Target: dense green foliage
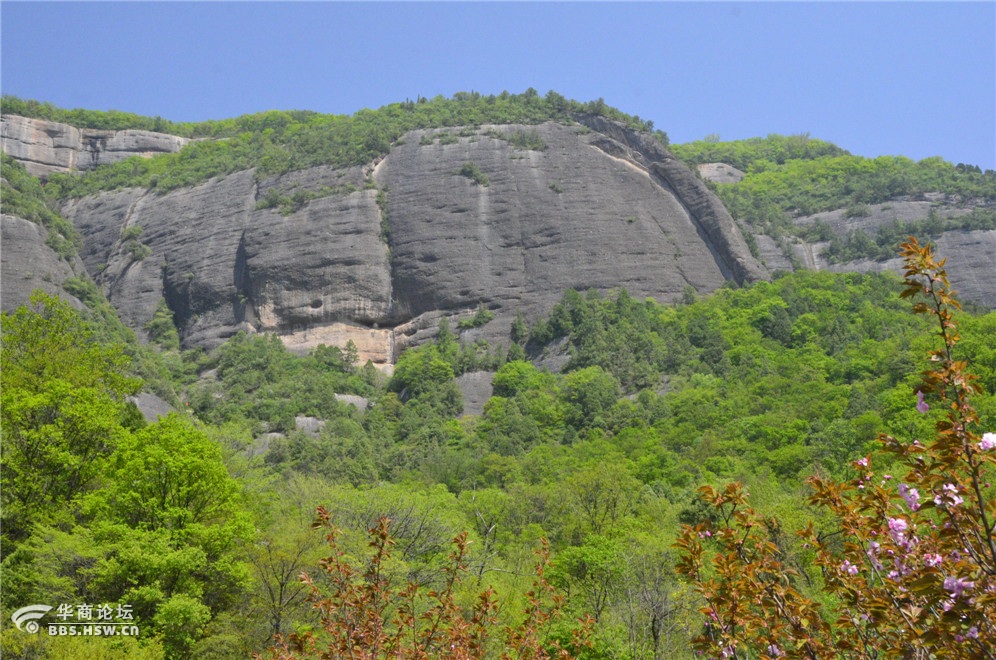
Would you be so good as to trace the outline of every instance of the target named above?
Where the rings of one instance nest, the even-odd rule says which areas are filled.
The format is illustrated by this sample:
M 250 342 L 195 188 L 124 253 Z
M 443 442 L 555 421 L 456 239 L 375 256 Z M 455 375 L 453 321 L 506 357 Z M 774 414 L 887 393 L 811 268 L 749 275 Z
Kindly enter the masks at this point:
M 24 603 L 71 602 L 132 604 L 136 623 L 158 637 L 151 649 L 161 644 L 172 658 L 187 656 L 210 618 L 241 590 L 248 572 L 233 555 L 237 542 L 249 533 L 237 503 L 239 488 L 220 461 L 220 448 L 189 422 L 174 416 L 148 427 L 125 397 L 138 389 L 141 382 L 127 375 L 128 362 L 118 347 L 98 344 L 84 320 L 63 302 L 44 296 L 35 296 L 32 309 L 24 308 L 3 319 L 2 419 L 4 431 L 3 472 L 3 608 L 7 613 Z
M 54 210 L 55 206 L 37 178 L 28 174 L 23 165 L 4 152 L 2 158 L 0 190 L 0 201 L 3 213 L 19 217 L 45 227 L 48 231 L 46 244 L 67 260 L 75 255 L 82 241 L 70 223 Z
M 355 347 L 319 347 L 306 356 L 292 355 L 276 337 L 239 335 L 210 354 L 177 354 L 166 311 L 156 316 L 154 333 L 178 367 L 165 372 L 182 394 L 185 412 L 146 426 L 122 398 L 137 387 L 121 347 L 95 337 L 77 313 L 48 299 L 3 319 L 4 611 L 32 602 L 130 602 L 141 617 L 143 653 L 241 658 L 272 643 L 272 634 L 300 631 L 316 623 L 296 575 L 315 569 L 323 548 L 309 526 L 316 504 L 327 506 L 348 552 L 362 552 L 366 528 L 384 514 L 398 543 L 387 572 L 439 585 L 438 569 L 456 532 L 468 530 L 467 585 L 453 597 L 464 608 L 490 584 L 512 613 L 520 610 L 537 539 L 548 537 L 553 554 L 548 579 L 568 597 L 567 614 L 595 617 L 594 644 L 585 657 L 682 658 L 697 631 L 695 598 L 676 574 L 670 545 L 681 523 L 699 520 L 705 511 L 691 493 L 697 484 L 737 478 L 749 486 L 755 505 L 793 530 L 807 514 L 800 495 L 804 475 L 837 473 L 881 431 L 909 435 L 928 432 L 936 416 L 915 411 L 918 357 L 930 342 L 930 328 L 898 299 L 895 276 L 798 273 L 743 289 L 729 288 L 672 307 L 627 296 L 568 292 L 547 318 L 530 328 L 519 317 L 508 342 L 520 356 L 567 353 L 564 373 L 548 373 L 503 347 L 466 343 L 444 322 L 434 343 L 403 352 L 390 379 L 358 361 Z M 996 424 L 995 314 L 964 318 L 960 347 L 987 394 L 976 401 L 984 427 Z M 492 395 L 480 416 L 464 416 L 455 375 L 480 368 L 496 370 Z M 805 567 L 811 555 L 785 538 L 786 560 Z M 4 646 L 27 656 L 23 632 L 7 629 Z M 325 424 L 309 432 L 294 430 L 296 415 L 318 416 Z M 371 402 L 366 411 L 344 404 L 334 394 L 361 394 Z
M 883 156 L 871 159 L 852 155 L 829 143 L 803 136 L 771 136 L 731 142 L 706 141 L 671 146 L 674 153 L 690 166 L 706 162 L 725 162 L 745 171 L 745 177 L 738 183 L 714 184 L 714 189 L 732 214 L 755 229 L 772 235 L 797 234 L 812 237 L 812 228 L 796 228 L 792 223 L 793 217 L 844 208 L 852 216 L 865 215 L 867 204 L 882 203 L 901 197 L 920 199 L 927 193 L 941 193 L 958 197 L 964 201 L 996 202 L 996 171 L 983 172 L 977 167 L 952 164 L 935 157 L 916 162 L 904 157 Z M 989 228 L 991 221 L 987 210 L 985 216 L 943 222 L 943 229 L 971 228 Z M 868 257 L 875 251 L 869 248 L 834 246 L 830 252 L 830 259 L 841 259 L 846 252 Z M 898 227 L 884 229 L 890 238 L 883 237 L 879 247 L 893 255 L 896 247 L 890 236 L 898 231 Z M 926 238 L 937 228 L 924 226 Z
M 886 260 L 894 256 L 899 245 L 911 235 L 923 238 L 935 238 L 946 231 L 959 230 L 996 230 L 996 209 L 977 208 L 968 214 L 942 219 L 935 213 L 931 212 L 926 220 L 910 222 L 894 221 L 880 227 L 871 235 L 859 229 L 849 232 L 843 237 L 836 235 L 825 225 L 808 228 L 801 233 L 806 236 L 821 240 L 829 240 L 830 244 L 822 254 L 832 263 L 839 263 L 862 259 Z
M 482 305 L 477 310 L 473 316 L 467 319 L 461 320 L 458 324 L 458 329 L 467 329 L 479 327 L 485 325 L 493 319 L 495 314 Z
M 496 124 L 535 124 L 547 121 L 571 121 L 575 113 L 597 114 L 619 120 L 640 131 L 653 131 L 652 123 L 623 113 L 606 105 L 602 99 L 586 103 L 569 100 L 552 91 L 541 97 L 533 88 L 521 94 L 482 95 L 476 92 L 459 92 L 451 98 L 441 97 L 392 104 L 376 110 L 362 110 L 351 116 L 294 111 L 272 111 L 225 120 L 178 124 L 121 113 L 58 109 L 49 105 L 3 96 L 3 112 L 55 120 L 79 126 L 154 129 L 192 138 L 208 138 L 188 145 L 178 153 L 162 155 L 149 159 L 135 157 L 80 174 L 52 176 L 49 184 L 58 196 L 80 196 L 99 191 L 132 186 L 146 187 L 164 192 L 242 170 L 256 168 L 258 176 L 277 174 L 317 165 L 351 166 L 363 164 L 385 154 L 406 132 L 417 129 Z M 543 148 L 528 131 L 507 135 L 512 144 L 525 149 Z M 666 143 L 666 135 L 659 131 L 654 134 Z
M 239 420 L 250 420 L 265 425 L 271 430 L 293 430 L 295 416 L 314 416 L 327 419 L 341 416 L 352 408 L 336 400 L 335 393 L 371 395 L 378 378 L 371 365 L 359 373 L 353 373 L 356 360 L 355 348 L 344 352 L 336 347 L 319 346 L 310 356 L 299 358 L 290 353 L 276 335 L 247 335 L 240 333 L 223 345 L 221 349 L 199 364 L 203 368 L 210 368 L 216 373 L 214 380 L 205 380 L 189 388 L 187 402 L 202 420 L 219 423 Z
M 697 141 L 689 143 L 671 145 L 670 149 L 675 156 L 690 166 L 706 163 L 720 162 L 728 164 L 746 173 L 754 163 L 763 161 L 780 165 L 792 160 L 811 160 L 824 157 L 833 157 L 849 155 L 847 151 L 831 143 L 812 138 L 807 134 L 787 136 L 772 134 L 764 138 L 752 138 L 744 140 L 722 142 L 717 139 Z
M 795 531 L 815 557 L 804 567 L 787 561 L 780 522 L 753 511 L 744 485 L 733 481 L 719 490 L 708 485 L 698 489 L 708 510 L 682 529 L 675 544 L 682 554 L 676 569 L 690 580 L 704 602 L 702 633 L 692 641 L 699 654 L 733 659 L 754 657 L 853 658 L 899 657 L 992 658 L 996 637 L 996 529 L 991 522 L 996 514 L 996 433 L 988 432 L 973 403 L 983 391 L 959 354 L 959 306 L 943 266 L 930 247 L 912 239 L 903 243 L 904 287 L 900 297 L 913 301 L 913 311 L 930 319 L 937 332 L 918 386 L 915 410 L 925 416 L 934 405 L 942 410 L 930 434 L 879 435 L 877 451 L 853 460 L 854 475 L 846 481 L 818 473 L 807 478 L 808 501 L 821 515 Z
M 771 209 L 803 215 L 856 205 L 883 202 L 902 196 L 914 196 L 936 191 L 969 199 L 996 200 L 996 172 L 980 173 L 963 171 L 939 158 L 929 158 L 916 162 L 907 158 L 884 156 L 872 159 L 846 155 L 812 160 L 794 160 L 779 164 L 763 161 L 752 162 L 745 178 L 739 183 L 717 185 L 717 191 L 734 216 L 756 225 L 770 220 L 764 214 Z
M 4 95 L 0 101 L 0 110 L 4 114 L 10 114 L 69 124 L 76 127 L 109 130 L 138 129 L 191 137 L 191 125 L 174 123 L 159 117 L 152 118 L 115 110 L 103 111 L 80 109 L 69 110 L 57 107 L 49 103 L 23 99 L 10 95 Z

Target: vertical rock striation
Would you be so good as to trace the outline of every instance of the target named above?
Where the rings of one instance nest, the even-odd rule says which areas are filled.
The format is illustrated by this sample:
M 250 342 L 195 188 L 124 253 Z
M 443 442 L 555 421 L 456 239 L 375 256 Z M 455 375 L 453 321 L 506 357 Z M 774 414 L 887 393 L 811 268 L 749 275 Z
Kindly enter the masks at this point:
M 67 202 L 62 210 L 86 239 L 82 259 L 127 323 L 140 333 L 163 298 L 177 319 L 183 345 L 213 347 L 237 331 L 276 332 L 295 350 L 353 340 L 363 358 L 388 365 L 403 346 L 433 335 L 441 317 L 464 320 L 484 306 L 495 318 L 465 336 L 507 342 L 509 325 L 519 311 L 531 319 L 547 313 L 567 288 L 609 291 L 625 287 L 634 296 L 676 301 L 689 285 L 702 293 L 716 289 L 732 278 L 742 283 L 768 276 L 764 268 L 752 258 L 735 224 L 709 189 L 653 139 L 600 117 L 579 117 L 581 123 L 418 130 L 406 135 L 381 161 L 354 168 L 317 167 L 262 180 L 249 170 L 164 194 L 142 189 L 117 190 Z

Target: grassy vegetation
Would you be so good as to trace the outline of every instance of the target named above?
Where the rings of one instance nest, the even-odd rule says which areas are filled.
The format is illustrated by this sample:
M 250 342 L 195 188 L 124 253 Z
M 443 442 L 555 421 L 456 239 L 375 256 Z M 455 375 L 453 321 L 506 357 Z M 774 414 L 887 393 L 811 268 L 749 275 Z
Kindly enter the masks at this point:
M 962 164 L 955 165 L 936 157 L 915 161 L 907 158 L 887 156 L 868 158 L 851 155 L 833 144 L 803 136 L 771 136 L 731 142 L 705 141 L 672 146 L 672 151 L 690 166 L 705 162 L 726 162 L 744 171 L 747 175 L 738 183 L 710 184 L 733 215 L 754 229 L 776 237 L 787 235 L 811 236 L 813 229 L 795 227 L 792 218 L 837 209 L 846 209 L 848 217 L 862 217 L 868 214 L 868 205 L 887 202 L 897 198 L 924 199 L 928 193 L 940 193 L 958 198 L 964 203 L 996 203 L 996 172 Z M 974 214 L 945 224 L 945 228 L 988 227 L 987 210 L 982 218 Z M 882 254 L 894 252 L 894 241 L 883 236 L 881 243 L 874 239 Z M 852 247 L 843 251 L 870 256 L 874 251 L 866 247 Z M 831 249 L 831 259 L 842 258 L 842 247 Z M 852 243 L 866 245 L 870 242 L 858 237 Z M 936 231 L 933 221 L 923 226 L 930 231 Z M 884 231 L 891 237 L 893 229 Z
M 463 165 L 455 174 L 465 177 L 473 181 L 478 185 L 484 187 L 488 187 L 490 184 L 490 178 L 483 172 L 482 172 L 477 164 L 471 162 Z
M 52 175 L 49 185 L 57 197 L 74 197 L 133 185 L 164 192 L 230 173 L 255 168 L 260 177 L 320 165 L 347 166 L 364 164 L 384 154 L 406 132 L 417 129 L 474 126 L 485 124 L 535 124 L 547 121 L 571 122 L 574 113 L 600 114 L 626 123 L 637 130 L 652 132 L 652 124 L 609 107 L 601 100 L 585 103 L 569 100 L 553 91 L 541 97 L 534 89 L 520 94 L 481 95 L 475 92 L 459 92 L 451 98 L 442 97 L 392 104 L 376 110 L 362 110 L 350 116 L 293 111 L 273 111 L 224 120 L 179 124 L 122 113 L 58 109 L 50 105 L 3 96 L 3 112 L 60 121 L 82 126 L 159 130 L 187 137 L 208 139 L 190 144 L 179 153 L 160 155 L 150 159 L 133 158 L 76 175 Z M 424 136 L 423 140 L 447 144 L 460 138 L 449 132 Z M 521 137 L 511 136 L 528 148 L 538 148 L 527 131 Z M 653 133 L 666 142 L 666 135 L 659 131 Z
M 48 234 L 45 243 L 66 260 L 74 256 L 82 244 L 81 239 L 71 224 L 56 211 L 54 201 L 46 192 L 37 178 L 28 174 L 24 166 L 3 152 L 0 188 L 0 208 L 4 214 L 14 215 L 47 228 Z

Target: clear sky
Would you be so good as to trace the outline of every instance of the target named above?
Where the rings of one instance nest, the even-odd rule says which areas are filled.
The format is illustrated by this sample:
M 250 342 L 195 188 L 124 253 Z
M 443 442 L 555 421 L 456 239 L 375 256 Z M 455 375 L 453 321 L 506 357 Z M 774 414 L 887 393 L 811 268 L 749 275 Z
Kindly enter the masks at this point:
M 255 2 L 81 3 L 2 1 L 1 91 L 70 108 L 115 109 L 179 121 L 215 119 L 271 109 L 302 109 L 345 114 L 411 98 L 475 90 L 485 94 L 550 89 L 582 102 L 602 97 L 609 105 L 652 121 L 678 143 L 717 134 L 723 139 L 806 132 L 861 155 L 937 156 L 996 170 L 996 2 L 798 3 L 794 2 L 428 3 Z

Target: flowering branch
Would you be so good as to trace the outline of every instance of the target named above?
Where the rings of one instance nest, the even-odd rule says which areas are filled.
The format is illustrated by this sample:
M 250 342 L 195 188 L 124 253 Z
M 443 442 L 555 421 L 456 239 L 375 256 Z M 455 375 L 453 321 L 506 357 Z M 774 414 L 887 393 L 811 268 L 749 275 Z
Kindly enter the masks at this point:
M 683 551 L 678 570 L 691 579 L 706 602 L 706 633 L 695 640 L 696 648 L 715 657 L 853 657 L 858 658 L 905 657 L 996 658 L 996 527 L 996 498 L 990 482 L 996 463 L 996 433 L 978 433 L 979 418 L 970 400 L 982 390 L 963 362 L 954 358 L 958 335 L 952 311 L 960 308 L 948 281 L 943 261 L 936 260 L 932 249 L 911 238 L 901 246 L 906 268 L 902 297 L 918 299 L 912 311 L 936 316 L 942 347 L 929 353 L 931 368 L 924 372 L 914 405 L 921 414 L 929 411 L 928 396 L 947 409 L 930 442 L 903 442 L 885 434 L 878 437 L 883 451 L 894 456 L 906 470 L 898 481 L 888 474 L 877 476 L 870 455 L 853 462 L 857 475 L 846 483 L 812 476 L 810 503 L 827 510 L 839 525 L 833 533 L 817 532 L 812 522 L 799 534 L 816 554 L 815 564 L 823 571 L 824 589 L 838 605 L 834 625 L 825 622 L 814 604 L 789 585 L 793 572 L 783 565 L 762 521 L 748 506 L 740 484 L 729 484 L 722 494 L 703 487 L 703 498 L 720 511 L 723 527 L 714 532 L 707 523 L 684 528 L 676 545 Z M 711 538 L 720 546 L 712 560 L 713 578 L 706 578 L 705 542 Z

